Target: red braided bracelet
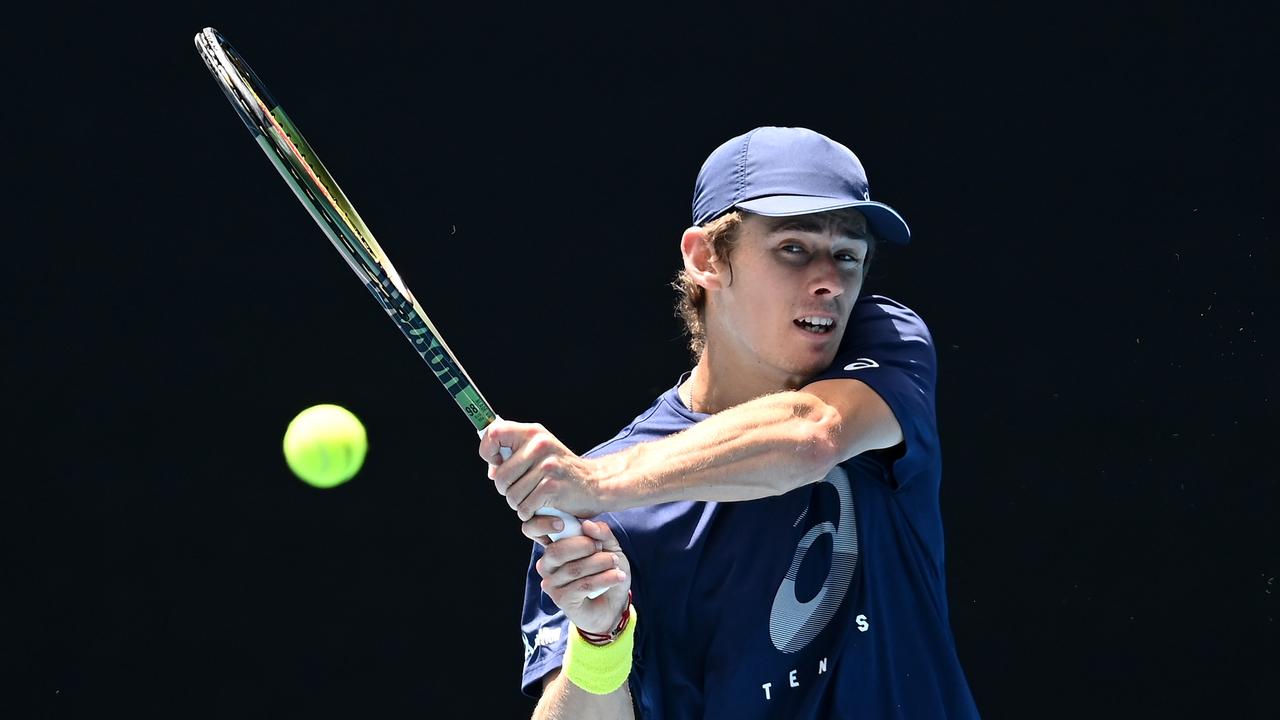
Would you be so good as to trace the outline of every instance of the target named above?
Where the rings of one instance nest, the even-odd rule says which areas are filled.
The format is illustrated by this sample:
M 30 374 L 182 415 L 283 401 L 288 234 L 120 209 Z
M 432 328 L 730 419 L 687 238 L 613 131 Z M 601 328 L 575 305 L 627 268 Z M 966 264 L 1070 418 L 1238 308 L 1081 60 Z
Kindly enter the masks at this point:
M 628 600 L 618 623 L 610 633 L 597 633 L 586 631 L 580 628 L 576 628 L 578 633 L 582 639 L 590 644 L 598 646 L 607 645 L 616 639 L 627 627 L 631 614 L 632 594 L 630 590 L 628 592 Z

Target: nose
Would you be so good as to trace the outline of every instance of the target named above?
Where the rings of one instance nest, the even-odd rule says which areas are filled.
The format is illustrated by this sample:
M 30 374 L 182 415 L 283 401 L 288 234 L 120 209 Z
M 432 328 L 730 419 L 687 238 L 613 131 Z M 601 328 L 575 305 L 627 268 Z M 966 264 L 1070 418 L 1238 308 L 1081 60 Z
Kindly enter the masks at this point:
M 835 260 L 829 256 L 815 264 L 814 273 L 809 282 L 810 292 L 816 296 L 840 297 L 846 290 L 847 279 L 843 277 Z

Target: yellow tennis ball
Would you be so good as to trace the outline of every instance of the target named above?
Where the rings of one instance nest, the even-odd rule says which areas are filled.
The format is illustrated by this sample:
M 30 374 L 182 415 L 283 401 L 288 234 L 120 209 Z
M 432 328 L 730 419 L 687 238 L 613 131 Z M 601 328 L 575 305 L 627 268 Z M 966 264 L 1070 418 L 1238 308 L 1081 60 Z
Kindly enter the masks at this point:
M 317 488 L 330 488 L 348 481 L 360 470 L 367 452 L 367 437 L 365 427 L 354 414 L 341 406 L 330 404 L 319 404 L 303 410 L 288 424 L 283 441 L 283 449 L 288 466 L 302 480 Z

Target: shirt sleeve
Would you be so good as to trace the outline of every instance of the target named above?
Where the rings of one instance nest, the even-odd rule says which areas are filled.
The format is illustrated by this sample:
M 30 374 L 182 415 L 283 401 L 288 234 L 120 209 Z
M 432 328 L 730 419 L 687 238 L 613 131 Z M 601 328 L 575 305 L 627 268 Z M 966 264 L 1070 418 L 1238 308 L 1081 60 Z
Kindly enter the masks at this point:
M 525 654 L 521 685 L 522 692 L 529 697 L 538 698 L 542 692 L 542 678 L 549 672 L 562 666 L 569 626 L 567 617 L 541 589 L 541 578 L 535 567 L 543 552 L 541 544 L 533 543 L 534 547 L 528 568 L 521 626 Z
M 900 455 L 890 461 L 890 477 L 895 489 L 901 489 L 919 478 L 936 475 L 939 470 L 939 446 L 935 410 L 936 354 L 931 334 L 923 320 L 912 310 L 888 298 L 872 295 L 859 300 L 851 314 L 850 323 L 834 362 L 827 370 L 817 376 L 814 381 L 844 378 L 858 379 L 868 385 L 886 402 L 900 424 L 904 437 L 905 448 L 899 448 Z

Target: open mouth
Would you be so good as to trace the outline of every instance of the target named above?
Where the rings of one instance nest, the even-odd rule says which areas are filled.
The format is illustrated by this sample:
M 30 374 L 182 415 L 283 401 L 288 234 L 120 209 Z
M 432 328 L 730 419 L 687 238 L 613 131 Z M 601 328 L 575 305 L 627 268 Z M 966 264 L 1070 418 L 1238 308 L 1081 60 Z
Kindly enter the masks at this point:
M 827 334 L 833 331 L 835 324 L 834 318 L 811 316 L 807 316 L 792 320 L 795 325 L 808 332 L 815 334 Z

